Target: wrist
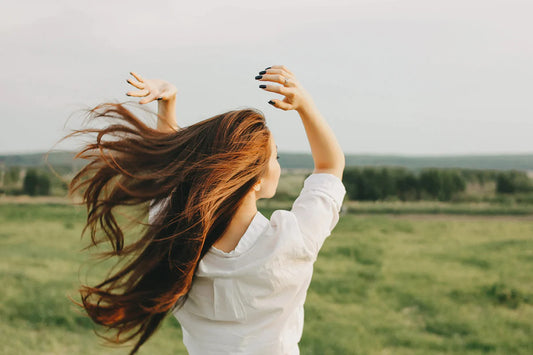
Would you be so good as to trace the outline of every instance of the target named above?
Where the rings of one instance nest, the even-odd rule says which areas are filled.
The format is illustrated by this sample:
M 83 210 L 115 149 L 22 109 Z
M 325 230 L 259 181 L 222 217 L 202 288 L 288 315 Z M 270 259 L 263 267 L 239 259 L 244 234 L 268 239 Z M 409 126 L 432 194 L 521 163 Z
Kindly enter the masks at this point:
M 157 127 L 159 130 L 172 132 L 180 128 L 177 126 L 176 115 L 176 111 L 175 107 L 176 103 L 176 94 L 169 97 L 158 101 L 158 118 Z
M 176 100 L 176 94 L 173 95 L 167 98 L 163 98 L 163 99 L 157 101 L 159 106 L 164 105 L 162 106 L 167 106 L 171 104 L 175 104 Z
M 318 110 L 314 102 L 309 102 L 307 103 L 296 109 L 296 110 L 300 115 L 301 116 L 306 116 L 318 111 Z

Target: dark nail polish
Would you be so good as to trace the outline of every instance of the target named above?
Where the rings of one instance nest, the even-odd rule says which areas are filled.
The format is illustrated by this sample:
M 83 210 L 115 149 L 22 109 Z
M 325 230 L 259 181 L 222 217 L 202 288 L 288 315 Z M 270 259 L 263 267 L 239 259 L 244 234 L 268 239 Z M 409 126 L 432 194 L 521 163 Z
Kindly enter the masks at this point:
M 260 85 L 259 88 L 265 89 L 266 87 L 266 85 Z
M 262 71 L 258 73 L 261 75 L 266 74 L 266 71 Z
M 265 68 L 265 70 L 271 69 L 270 65 L 269 67 Z
M 254 78 L 257 80 L 262 78 L 262 75 L 259 75 Z
M 272 105 L 276 105 L 275 104 L 271 99 L 268 103 Z

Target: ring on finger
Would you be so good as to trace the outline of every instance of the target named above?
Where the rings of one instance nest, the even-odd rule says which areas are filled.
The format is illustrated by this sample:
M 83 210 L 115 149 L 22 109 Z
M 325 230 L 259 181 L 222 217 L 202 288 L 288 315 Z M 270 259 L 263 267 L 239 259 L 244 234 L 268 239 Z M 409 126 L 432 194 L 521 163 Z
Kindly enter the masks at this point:
M 285 82 L 284 80 L 284 86 L 288 86 L 287 85 L 289 81 L 287 78 L 284 78 Z

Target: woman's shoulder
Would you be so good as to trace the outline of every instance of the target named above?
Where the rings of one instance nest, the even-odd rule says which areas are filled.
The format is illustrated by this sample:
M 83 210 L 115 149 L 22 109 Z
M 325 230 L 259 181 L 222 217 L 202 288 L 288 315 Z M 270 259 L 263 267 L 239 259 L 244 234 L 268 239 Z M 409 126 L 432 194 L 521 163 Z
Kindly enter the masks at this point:
M 297 221 L 294 215 L 290 210 L 279 209 L 272 212 L 270 219 L 270 224 L 273 229 L 281 233 L 288 233 L 292 232 L 294 228 L 297 228 Z
M 311 260 L 309 251 L 306 248 L 295 214 L 288 210 L 278 209 L 271 214 L 270 221 L 271 234 L 273 238 L 276 238 L 279 246 L 278 254 L 279 258 L 284 256 L 289 258 L 303 260 Z

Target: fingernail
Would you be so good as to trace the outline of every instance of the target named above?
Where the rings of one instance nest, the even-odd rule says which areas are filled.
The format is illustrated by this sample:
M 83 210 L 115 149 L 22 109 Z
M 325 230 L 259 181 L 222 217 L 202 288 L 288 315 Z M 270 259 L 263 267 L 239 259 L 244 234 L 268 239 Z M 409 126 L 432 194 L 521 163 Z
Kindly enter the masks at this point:
M 267 70 L 271 68 L 270 66 L 266 68 L 264 69 Z
M 272 105 L 276 105 L 275 104 L 271 99 L 268 103 Z
M 259 88 L 265 89 L 266 87 L 266 85 L 260 85 Z
M 260 71 L 259 74 L 261 75 L 266 74 L 266 71 Z
M 259 75 L 254 78 L 257 80 L 262 78 L 262 75 Z
M 158 97 L 160 98 L 157 98 L 157 100 L 162 100 L 162 97 Z

